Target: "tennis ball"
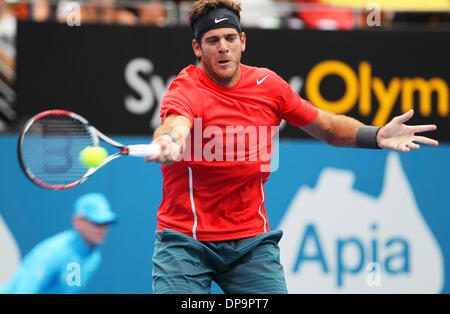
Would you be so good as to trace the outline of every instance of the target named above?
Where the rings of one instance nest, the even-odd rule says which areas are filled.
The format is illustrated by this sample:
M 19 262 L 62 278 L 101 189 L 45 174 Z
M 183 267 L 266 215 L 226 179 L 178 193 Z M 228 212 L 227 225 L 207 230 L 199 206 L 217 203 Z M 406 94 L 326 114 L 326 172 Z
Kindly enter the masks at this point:
M 102 147 L 96 146 L 89 146 L 85 148 L 80 152 L 79 159 L 81 163 L 82 164 L 88 168 L 94 168 L 100 165 L 102 162 L 108 155 L 107 151 Z

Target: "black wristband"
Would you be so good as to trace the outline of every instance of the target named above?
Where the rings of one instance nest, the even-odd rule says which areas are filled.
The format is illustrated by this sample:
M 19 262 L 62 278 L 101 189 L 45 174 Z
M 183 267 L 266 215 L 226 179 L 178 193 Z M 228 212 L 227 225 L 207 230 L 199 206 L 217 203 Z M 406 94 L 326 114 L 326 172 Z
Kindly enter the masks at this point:
M 377 135 L 381 127 L 365 126 L 363 126 L 358 129 L 356 137 L 356 143 L 357 147 L 361 148 L 376 149 L 380 149 L 377 142 Z

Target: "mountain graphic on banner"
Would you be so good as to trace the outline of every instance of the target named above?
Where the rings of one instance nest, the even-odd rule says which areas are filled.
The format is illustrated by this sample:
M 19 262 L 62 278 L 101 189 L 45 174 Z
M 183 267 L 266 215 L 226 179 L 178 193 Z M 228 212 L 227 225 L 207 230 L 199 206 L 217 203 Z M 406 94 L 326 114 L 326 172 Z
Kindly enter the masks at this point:
M 314 189 L 303 186 L 299 188 L 279 226 L 285 233 L 280 243 L 281 261 L 284 267 L 289 293 L 439 293 L 443 288 L 444 268 L 442 252 L 419 209 L 408 180 L 403 170 L 398 153 L 390 153 L 387 157 L 386 167 L 381 195 L 377 198 L 353 189 L 355 174 L 350 171 L 328 168 L 323 170 Z

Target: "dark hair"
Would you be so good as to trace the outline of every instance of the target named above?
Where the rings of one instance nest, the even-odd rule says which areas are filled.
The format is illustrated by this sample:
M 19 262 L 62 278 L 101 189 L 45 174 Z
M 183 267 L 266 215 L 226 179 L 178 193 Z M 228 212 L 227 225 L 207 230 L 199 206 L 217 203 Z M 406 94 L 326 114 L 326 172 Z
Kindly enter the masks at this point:
M 192 8 L 189 13 L 189 20 L 192 30 L 194 30 L 194 25 L 198 19 L 206 15 L 209 11 L 222 8 L 229 9 L 237 15 L 240 21 L 240 16 L 241 8 L 240 4 L 232 0 L 196 0 Z

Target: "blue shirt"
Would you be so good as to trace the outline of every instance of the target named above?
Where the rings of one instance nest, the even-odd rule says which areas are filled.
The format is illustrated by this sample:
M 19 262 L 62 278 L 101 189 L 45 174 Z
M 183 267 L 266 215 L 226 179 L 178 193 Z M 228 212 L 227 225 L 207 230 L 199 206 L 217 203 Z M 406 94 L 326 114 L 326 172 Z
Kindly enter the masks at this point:
M 53 236 L 41 242 L 28 253 L 23 260 L 19 269 L 13 278 L 0 289 L 0 294 L 4 293 L 9 294 L 17 293 L 22 294 L 56 294 L 79 293 L 87 284 L 90 279 L 101 263 L 101 252 L 96 248 L 90 248 L 82 237 L 74 230 L 68 230 Z

